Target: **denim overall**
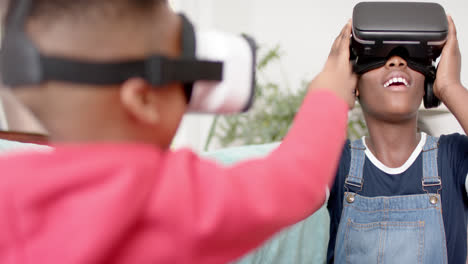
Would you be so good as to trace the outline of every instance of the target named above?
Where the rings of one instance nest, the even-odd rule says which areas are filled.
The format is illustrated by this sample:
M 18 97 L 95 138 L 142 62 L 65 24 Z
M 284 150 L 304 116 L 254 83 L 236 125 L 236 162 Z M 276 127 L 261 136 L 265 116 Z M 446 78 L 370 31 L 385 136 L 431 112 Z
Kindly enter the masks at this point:
M 442 188 L 441 179 L 438 175 L 437 157 L 438 145 L 438 138 L 428 136 L 423 149 L 423 175 L 421 188 L 427 193 L 419 195 L 414 195 L 370 198 L 359 195 L 364 183 L 363 178 L 363 170 L 365 159 L 365 147 L 361 139 L 351 143 L 351 161 L 350 170 L 345 182 L 345 192 L 341 219 L 338 230 L 335 248 L 335 263 L 396 263 L 401 264 L 412 263 L 447 263 L 447 255 L 445 233 L 442 215 L 441 200 L 439 192 Z

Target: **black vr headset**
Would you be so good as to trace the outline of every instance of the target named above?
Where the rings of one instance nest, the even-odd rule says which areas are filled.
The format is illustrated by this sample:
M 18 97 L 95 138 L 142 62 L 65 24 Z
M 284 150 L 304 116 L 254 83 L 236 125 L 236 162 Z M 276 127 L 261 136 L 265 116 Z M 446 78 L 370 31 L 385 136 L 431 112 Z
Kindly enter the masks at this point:
M 353 12 L 353 28 L 351 44 L 351 58 L 353 62 L 354 70 L 358 75 L 383 66 L 392 55 L 399 55 L 407 61 L 408 67 L 423 74 L 426 78 L 425 85 L 424 107 L 431 108 L 439 106 L 441 102 L 433 93 L 433 86 L 436 75 L 435 61 L 440 55 L 448 37 L 448 24 L 446 14 L 442 6 L 435 3 L 397 2 L 363 2 L 356 5 Z
M 154 87 L 160 87 L 167 84 L 176 82 L 184 85 L 190 112 L 213 113 L 217 114 L 234 113 L 245 111 L 251 106 L 254 94 L 255 80 L 256 49 L 254 41 L 246 36 L 240 36 L 214 31 L 201 31 L 196 29 L 185 16 L 181 15 L 182 21 L 182 34 L 181 39 L 182 55 L 178 58 L 171 58 L 157 54 L 152 54 L 145 58 L 123 61 L 102 61 L 78 60 L 41 54 L 33 42 L 25 32 L 25 25 L 31 11 L 34 0 L 11 0 L 8 9 L 2 42 L 2 48 L 0 54 L 0 70 L 3 83 L 12 88 L 37 85 L 47 81 L 61 81 L 82 84 L 104 85 L 119 84 L 133 77 L 143 78 Z

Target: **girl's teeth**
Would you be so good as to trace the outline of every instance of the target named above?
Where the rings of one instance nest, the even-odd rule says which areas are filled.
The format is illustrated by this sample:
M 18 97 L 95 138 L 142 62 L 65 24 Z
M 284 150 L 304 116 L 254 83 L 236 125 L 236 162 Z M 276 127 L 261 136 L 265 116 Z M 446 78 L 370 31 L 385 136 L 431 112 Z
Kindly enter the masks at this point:
M 397 77 L 393 78 L 387 81 L 384 85 L 385 88 L 388 87 L 394 83 L 403 83 L 404 85 L 408 87 L 409 85 L 406 79 L 405 79 L 401 77 Z

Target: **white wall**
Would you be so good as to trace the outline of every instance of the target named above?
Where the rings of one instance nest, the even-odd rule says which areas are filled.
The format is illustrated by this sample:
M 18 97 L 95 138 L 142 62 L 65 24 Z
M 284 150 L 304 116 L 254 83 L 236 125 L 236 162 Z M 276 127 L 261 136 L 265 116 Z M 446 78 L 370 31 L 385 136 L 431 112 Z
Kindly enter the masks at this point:
M 281 46 L 284 55 L 281 65 L 273 69 L 269 73 L 270 77 L 280 82 L 285 87 L 298 88 L 302 80 L 309 80 L 320 71 L 322 66 L 326 59 L 332 42 L 342 27 L 352 15 L 353 6 L 360 1 L 354 0 L 331 0 L 323 1 L 301 0 L 282 1 L 262 0 L 171 0 L 177 10 L 181 10 L 188 13 L 189 17 L 193 19 L 197 25 L 235 33 L 247 33 L 255 37 L 261 46 L 271 48 L 277 44 Z M 205 139 L 210 122 L 210 118 L 188 117 L 185 121 L 175 141 L 175 147 L 188 146 L 200 151 Z M 468 66 L 468 0 L 443 0 L 438 1 L 454 19 L 458 30 L 458 36 L 462 53 L 467 55 L 463 58 L 463 65 Z M 462 67 L 462 82 L 468 87 L 468 67 Z M 284 70 L 286 77 L 281 74 Z

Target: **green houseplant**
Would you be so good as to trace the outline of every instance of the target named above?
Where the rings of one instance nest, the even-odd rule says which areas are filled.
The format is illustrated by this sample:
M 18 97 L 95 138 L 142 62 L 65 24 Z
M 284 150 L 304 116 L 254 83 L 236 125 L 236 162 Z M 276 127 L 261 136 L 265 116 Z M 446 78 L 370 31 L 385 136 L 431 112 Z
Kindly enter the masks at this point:
M 253 107 L 246 113 L 227 116 L 216 116 L 213 122 L 205 146 L 206 152 L 215 141 L 219 147 L 262 144 L 281 141 L 288 131 L 295 116 L 307 92 L 307 82 L 303 82 L 300 88 L 294 92 L 289 89 L 282 89 L 278 83 L 269 80 L 264 73 L 268 67 L 280 62 L 281 58 L 281 51 L 279 45 L 265 53 L 259 60 L 257 66 L 257 76 L 255 100 Z M 355 139 L 362 136 L 365 132 L 365 123 L 362 118 L 359 107 L 350 112 L 350 121 L 348 125 L 348 138 Z

